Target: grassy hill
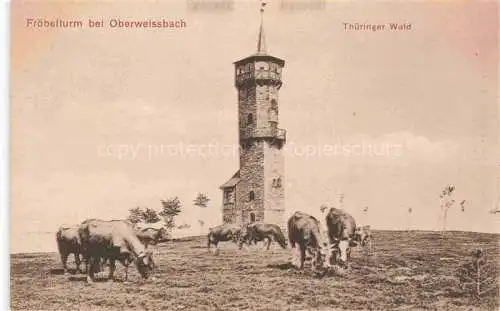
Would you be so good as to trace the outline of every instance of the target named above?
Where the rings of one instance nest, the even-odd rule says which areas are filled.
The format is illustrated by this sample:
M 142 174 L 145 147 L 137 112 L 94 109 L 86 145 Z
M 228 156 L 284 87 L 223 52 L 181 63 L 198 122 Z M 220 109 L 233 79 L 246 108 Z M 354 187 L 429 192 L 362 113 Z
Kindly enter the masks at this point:
M 353 259 L 351 271 L 343 276 L 313 277 L 308 269 L 302 272 L 292 268 L 287 264 L 292 256 L 290 250 L 278 249 L 276 244 L 267 252 L 254 246 L 239 251 L 233 243 L 221 243 L 219 256 L 207 253 L 205 237 L 188 238 L 154 247 L 154 256 L 157 265 L 156 280 L 141 281 L 134 267 L 130 268 L 128 283 L 123 283 L 124 269 L 119 264 L 116 272 L 117 282 L 97 282 L 91 285 L 86 284 L 84 275 L 76 274 L 68 277 L 61 274 L 59 255 L 55 253 L 11 254 L 11 309 L 60 310 L 107 310 L 130 309 L 166 310 L 389 310 L 499 310 L 499 295 L 498 286 L 479 299 L 475 299 L 459 288 L 455 270 L 470 258 L 470 251 L 479 247 L 485 252 L 490 262 L 498 263 L 499 235 L 467 232 L 448 232 L 443 236 L 436 232 L 408 231 L 375 231 L 373 248 L 371 252 L 355 248 L 352 254 Z M 494 264 L 494 276 L 498 285 L 498 267 Z M 98 276 L 106 277 L 107 271 Z M 70 256 L 70 267 L 74 266 Z

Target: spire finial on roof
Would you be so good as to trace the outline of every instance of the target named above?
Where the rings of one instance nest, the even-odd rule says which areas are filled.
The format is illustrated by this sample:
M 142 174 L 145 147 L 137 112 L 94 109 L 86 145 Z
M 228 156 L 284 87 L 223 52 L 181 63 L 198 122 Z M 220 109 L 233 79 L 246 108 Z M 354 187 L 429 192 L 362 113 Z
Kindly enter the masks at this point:
M 266 47 L 264 31 L 263 24 L 264 7 L 265 7 L 267 3 L 265 1 L 261 0 L 260 12 L 261 14 L 261 21 L 260 25 L 258 41 L 257 48 L 257 53 L 260 54 L 265 54 L 266 52 Z

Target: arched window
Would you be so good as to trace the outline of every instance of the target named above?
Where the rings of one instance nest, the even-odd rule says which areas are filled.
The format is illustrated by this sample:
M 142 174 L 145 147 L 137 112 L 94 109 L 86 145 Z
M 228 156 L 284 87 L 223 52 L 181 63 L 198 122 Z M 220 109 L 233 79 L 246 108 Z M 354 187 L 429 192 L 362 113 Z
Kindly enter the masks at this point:
M 276 188 L 280 188 L 282 186 L 281 181 L 281 177 L 277 177 L 279 178 L 274 178 L 272 182 L 272 186 Z
M 249 113 L 251 114 L 248 114 L 247 121 L 248 124 L 253 124 L 254 122 L 253 114 Z
M 276 110 L 278 109 L 278 105 L 276 100 L 274 99 L 272 99 L 271 102 L 271 108 L 272 110 Z
M 255 195 L 254 191 L 250 191 L 249 194 L 249 201 L 253 201 L 255 199 Z
M 254 213 L 250 213 L 250 222 L 252 223 L 256 221 L 256 218 Z

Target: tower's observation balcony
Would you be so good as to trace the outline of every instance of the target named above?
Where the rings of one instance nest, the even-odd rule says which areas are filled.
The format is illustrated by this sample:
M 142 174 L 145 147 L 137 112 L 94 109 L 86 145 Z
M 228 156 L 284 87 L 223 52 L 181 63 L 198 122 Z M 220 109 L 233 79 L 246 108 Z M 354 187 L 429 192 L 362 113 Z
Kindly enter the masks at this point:
M 284 129 L 268 127 L 266 128 L 245 129 L 240 130 L 240 140 L 244 140 L 252 138 L 265 138 L 286 141 L 286 130 Z
M 255 54 L 235 62 L 235 85 L 237 88 L 249 84 L 267 84 L 276 85 L 280 87 L 282 83 L 281 78 L 281 71 L 285 64 L 284 60 L 268 55 L 263 52 L 259 52 Z
M 277 85 L 281 86 L 282 82 L 281 81 L 281 75 L 280 73 L 267 70 L 260 70 L 254 71 L 244 72 L 236 75 L 235 82 L 235 86 L 238 87 L 242 86 L 248 83 L 264 84 L 268 84 Z

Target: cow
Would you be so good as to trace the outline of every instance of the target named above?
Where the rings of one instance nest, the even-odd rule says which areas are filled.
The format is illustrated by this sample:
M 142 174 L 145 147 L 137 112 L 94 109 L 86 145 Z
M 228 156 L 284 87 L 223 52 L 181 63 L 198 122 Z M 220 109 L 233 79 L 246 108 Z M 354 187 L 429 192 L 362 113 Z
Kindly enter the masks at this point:
M 211 244 L 213 244 L 217 248 L 219 242 L 232 241 L 237 244 L 241 238 L 241 232 L 242 228 L 235 224 L 223 224 L 213 228 L 209 228 L 209 232 L 207 236 L 207 247 L 209 251 Z
M 140 228 L 138 227 L 134 227 L 137 236 L 146 249 L 148 248 L 148 245 L 155 245 L 170 240 L 168 233 L 164 227 L 159 229 L 155 228 L 148 228 L 144 227 Z M 129 257 L 129 258 L 118 259 L 125 267 L 126 279 L 128 275 L 128 265 L 133 262 L 133 258 Z M 108 259 L 104 256 L 102 263 L 103 266 L 107 263 Z
M 72 254 L 74 255 L 76 267 L 76 271 L 81 273 L 80 265 L 81 263 L 80 256 L 82 253 L 82 246 L 78 231 L 79 226 L 61 225 L 56 233 L 56 240 L 58 249 L 62 263 L 63 267 L 64 274 L 68 274 L 67 267 L 67 260 L 69 255 Z
M 326 234 L 321 229 L 320 222 L 314 217 L 305 213 L 297 211 L 289 219 L 287 223 L 288 231 L 288 237 L 293 251 L 296 252 L 296 245 L 297 243 L 300 253 L 300 261 L 299 268 L 303 269 L 306 256 L 306 250 L 312 257 L 312 270 L 316 272 L 319 267 L 329 267 L 330 263 L 330 257 L 331 251 Z
M 107 221 L 96 219 L 91 219 L 83 222 L 78 229 L 78 233 L 82 243 L 82 247 L 86 262 L 87 270 L 87 282 L 91 283 L 94 282 L 94 274 L 100 265 L 102 259 L 108 259 L 110 268 L 108 280 L 114 281 L 115 264 L 116 260 L 120 261 L 126 268 L 126 281 L 128 277 L 128 266 L 131 262 L 135 262 L 137 268 L 143 279 L 147 279 L 154 268 L 154 262 L 152 258 L 152 254 L 148 252 L 137 236 L 131 224 L 126 221 L 120 220 L 115 220 Z
M 286 249 L 286 240 L 284 235 L 281 229 L 278 225 L 272 224 L 255 223 L 251 223 L 242 229 L 239 248 L 241 249 L 244 243 L 247 242 L 249 246 L 253 241 L 255 245 L 259 241 L 264 241 L 265 245 L 267 245 L 266 250 L 269 250 L 270 246 L 272 240 L 276 241 L 283 249 Z
M 350 256 L 351 247 L 355 247 L 357 245 L 356 240 L 356 224 L 354 218 L 344 210 L 331 207 L 326 217 L 326 222 L 329 241 L 336 251 L 332 252 L 336 255 L 332 257 L 334 263 L 345 268 L 348 267 Z
M 150 245 L 155 245 L 159 243 L 166 242 L 170 240 L 170 237 L 166 229 L 162 227 L 162 228 L 159 229 L 153 228 L 144 227 L 146 228 L 137 228 L 135 229 L 138 237 L 141 242 L 143 243 L 146 248 Z
M 359 226 L 356 228 L 355 237 L 354 241 L 358 242 L 361 247 L 366 247 L 367 245 L 369 249 L 371 249 L 371 245 L 373 238 L 371 234 L 371 230 L 370 225 L 367 225 L 363 226 Z

